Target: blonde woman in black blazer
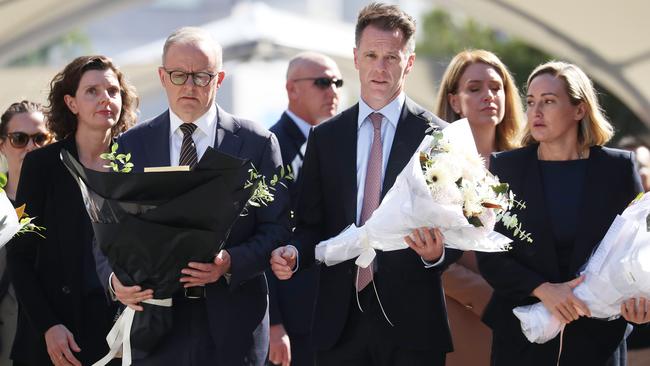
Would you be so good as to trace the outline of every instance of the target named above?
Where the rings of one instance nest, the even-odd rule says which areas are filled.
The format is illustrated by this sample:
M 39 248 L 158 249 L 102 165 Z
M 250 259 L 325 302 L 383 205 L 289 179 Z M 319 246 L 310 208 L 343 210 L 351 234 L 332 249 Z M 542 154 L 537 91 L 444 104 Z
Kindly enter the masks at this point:
M 492 365 L 606 365 L 624 338 L 626 321 L 647 322 L 650 318 L 646 311 L 637 312 L 630 302 L 622 307 L 623 319 L 608 321 L 589 318 L 589 308 L 572 294 L 572 289 L 584 279 L 578 276 L 581 269 L 617 214 L 621 212 L 642 189 L 631 153 L 602 147 L 613 136 L 613 129 L 600 110 L 592 83 L 577 66 L 561 62 L 550 62 L 536 68 L 528 79 L 526 100 L 528 121 L 523 148 L 493 155 L 491 169 L 501 180 L 509 183 L 519 199 L 526 202 L 526 209 L 517 212 L 521 222 L 534 239 L 533 244 L 516 240 L 510 252 L 478 255 L 481 273 L 495 289 L 483 319 L 493 329 Z M 544 344 L 529 343 L 522 333 L 519 322 L 512 312 L 513 307 L 539 302 L 566 325 L 563 334 Z

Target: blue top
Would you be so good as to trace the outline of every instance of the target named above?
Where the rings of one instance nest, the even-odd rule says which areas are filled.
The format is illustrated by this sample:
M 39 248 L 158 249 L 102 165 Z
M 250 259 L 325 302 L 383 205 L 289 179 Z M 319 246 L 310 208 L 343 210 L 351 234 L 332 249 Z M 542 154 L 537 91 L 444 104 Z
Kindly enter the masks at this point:
M 575 274 L 567 273 L 576 239 L 576 231 L 579 221 L 579 214 L 583 199 L 583 189 L 585 185 L 585 179 L 587 163 L 587 159 L 564 161 L 539 161 L 541 170 L 542 181 L 544 192 L 544 200 L 553 235 L 555 239 L 558 262 L 561 276 L 566 279 L 572 279 Z

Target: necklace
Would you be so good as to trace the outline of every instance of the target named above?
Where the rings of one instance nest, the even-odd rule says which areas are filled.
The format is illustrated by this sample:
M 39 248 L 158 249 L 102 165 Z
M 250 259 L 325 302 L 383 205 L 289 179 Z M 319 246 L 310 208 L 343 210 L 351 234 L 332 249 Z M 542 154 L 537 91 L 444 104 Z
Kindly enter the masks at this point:
M 577 159 L 575 160 L 580 160 L 584 159 L 583 151 L 582 149 L 578 149 L 577 155 Z M 544 160 L 541 155 L 541 151 L 540 146 L 538 146 L 537 151 L 537 156 L 538 160 Z M 572 159 L 566 159 L 569 160 L 574 160 Z

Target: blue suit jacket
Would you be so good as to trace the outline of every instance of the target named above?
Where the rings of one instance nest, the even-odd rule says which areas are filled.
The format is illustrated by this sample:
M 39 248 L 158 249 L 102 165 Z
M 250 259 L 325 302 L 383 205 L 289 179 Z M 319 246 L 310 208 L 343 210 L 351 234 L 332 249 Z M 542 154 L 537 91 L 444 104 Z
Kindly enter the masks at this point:
M 291 279 L 284 281 L 278 280 L 272 273 L 268 275 L 269 285 L 270 325 L 282 324 L 289 334 L 306 334 L 310 332 L 312 322 L 317 283 L 318 267 L 311 267 L 295 274 Z M 296 124 L 287 114 L 283 113 L 278 122 L 269 129 L 277 136 L 280 146 L 284 165 L 291 165 L 295 170 L 296 166 L 301 166 L 304 158 L 300 148 L 306 143 L 306 138 Z M 293 182 L 289 182 L 289 189 L 291 200 L 291 209 L 295 212 L 301 176 L 300 169 L 293 174 L 298 178 Z M 299 164 L 292 164 L 295 160 Z
M 254 338 L 253 332 L 263 321 L 267 312 L 267 286 L 264 271 L 268 268 L 271 251 L 287 240 L 289 234 L 287 221 L 288 195 L 286 189 L 279 188 L 275 193 L 275 201 L 267 207 L 249 209 L 248 215 L 239 218 L 233 227 L 225 247 L 231 257 L 231 277 L 229 285 L 223 278 L 206 286 L 207 298 L 205 302 L 211 331 L 218 353 L 228 359 L 238 359 L 249 353 L 252 347 L 264 352 L 268 347 L 268 323 L 261 337 Z M 259 172 L 268 177 L 272 176 L 282 164 L 278 142 L 274 135 L 256 123 L 235 117 L 217 107 L 217 130 L 215 148 L 222 152 L 242 158 L 250 159 Z M 169 111 L 165 112 L 155 118 L 137 125 L 123 134 L 118 140 L 120 150 L 131 153 L 135 169 L 140 171 L 147 167 L 170 165 L 169 135 L 170 128 Z M 111 271 L 106 261 L 97 260 L 102 283 L 107 284 Z
M 560 345 L 559 336 L 543 345 L 532 344 L 527 341 L 521 330 L 519 321 L 512 312 L 513 307 L 538 302 L 531 294 L 536 287 L 545 282 L 557 283 L 567 281 L 561 277 L 549 215 L 554 214 L 546 209 L 542 179 L 535 145 L 493 155 L 490 166 L 492 171 L 503 182 L 508 182 L 517 199 L 526 203 L 526 210 L 515 211 L 525 230 L 531 233 L 534 243 L 524 243 L 515 238 L 512 251 L 500 253 L 476 253 L 481 273 L 494 289 L 492 298 L 485 311 L 483 321 L 494 330 L 495 339 L 507 339 L 507 349 L 500 349 L 498 344 L 493 349 L 499 356 L 499 365 L 543 365 L 556 364 Z M 576 233 L 576 240 L 570 262 L 569 272 L 577 274 L 605 234 L 616 215 L 622 212 L 642 189 L 630 152 L 595 146 L 591 148 L 586 172 L 584 189 Z M 586 318 L 582 318 L 565 326 L 561 364 L 603 365 L 622 340 L 626 325 L 623 319 L 608 322 Z M 496 229 L 511 238 L 511 232 L 498 225 Z

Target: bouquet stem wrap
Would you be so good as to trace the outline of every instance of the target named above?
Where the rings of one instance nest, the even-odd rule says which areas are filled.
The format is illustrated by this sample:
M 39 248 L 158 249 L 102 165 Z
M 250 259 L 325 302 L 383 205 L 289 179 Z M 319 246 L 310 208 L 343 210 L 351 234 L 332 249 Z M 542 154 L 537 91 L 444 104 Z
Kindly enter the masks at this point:
M 650 212 L 650 195 L 646 194 L 637 202 L 628 207 L 622 214 L 616 217 L 596 250 L 587 263 L 584 272 L 585 280 L 574 289 L 574 294 L 588 306 L 593 318 L 612 319 L 620 317 L 620 306 L 623 301 L 632 297 L 650 297 L 650 234 L 648 230 L 648 216 Z M 530 342 L 542 344 L 556 337 L 563 328 L 563 324 L 548 311 L 541 302 L 535 304 L 514 308 L 513 313 L 520 319 L 522 331 Z
M 424 227 L 437 227 L 443 232 L 445 247 L 463 250 L 470 250 L 490 252 L 504 251 L 512 240 L 494 231 L 495 216 L 491 210 L 487 210 L 483 221 L 488 223 L 482 227 L 476 227 L 469 223 L 463 212 L 462 204 L 454 203 L 441 203 L 434 198 L 423 173 L 420 161 L 420 152 L 428 151 L 433 141 L 433 136 L 426 136 L 376 210 L 363 226 L 358 227 L 353 224 L 335 237 L 319 243 L 315 249 L 315 258 L 329 266 L 357 257 L 356 264 L 365 268 L 370 264 L 376 255 L 376 250 L 389 251 L 409 248 L 403 238 L 417 228 Z M 471 154 L 478 157 L 470 128 L 466 120 L 460 120 L 441 131 L 451 145 L 461 150 L 460 156 Z M 481 164 L 473 174 L 489 174 Z

